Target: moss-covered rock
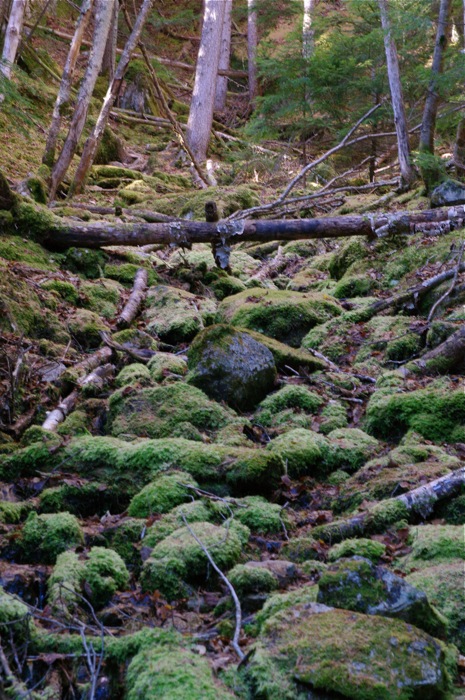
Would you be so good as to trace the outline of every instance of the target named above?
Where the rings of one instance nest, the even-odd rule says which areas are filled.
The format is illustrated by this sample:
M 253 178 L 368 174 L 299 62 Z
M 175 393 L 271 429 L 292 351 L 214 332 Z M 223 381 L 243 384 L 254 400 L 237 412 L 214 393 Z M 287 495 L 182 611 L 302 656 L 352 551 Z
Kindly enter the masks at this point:
M 422 568 L 431 564 L 459 558 L 465 561 L 465 540 L 462 526 L 447 525 L 447 526 L 426 524 L 416 527 L 410 529 L 410 540 L 412 550 L 405 561 L 405 566 L 409 569 Z
M 364 538 L 359 539 L 348 539 L 333 546 L 328 552 L 328 561 L 333 562 L 341 558 L 346 557 L 358 556 L 366 558 L 376 563 L 386 552 L 386 546 L 382 543 L 378 541 Z
M 230 323 L 236 326 L 254 330 L 286 343 L 293 347 L 299 347 L 302 340 L 312 327 L 340 314 L 342 310 L 338 304 L 331 298 L 322 294 L 301 293 L 288 291 L 278 291 L 255 288 L 226 298 L 220 305 L 218 309 L 218 318 L 221 322 Z
M 144 318 L 147 323 L 147 332 L 151 335 L 159 338 L 164 342 L 174 345 L 191 340 L 204 326 L 214 322 L 216 311 L 216 303 L 210 299 L 201 298 L 183 290 L 173 287 L 159 285 L 148 290 Z
M 281 506 L 275 503 L 271 503 L 259 496 L 248 496 L 242 499 L 238 499 L 237 503 L 241 506 L 246 506 L 234 509 L 234 517 L 240 522 L 248 527 L 253 533 L 260 534 L 277 534 L 283 531 L 283 526 L 290 527 L 288 516 Z
M 141 562 L 140 555 L 137 545 L 143 541 L 142 539 L 146 529 L 146 520 L 127 517 L 119 521 L 116 525 L 107 527 L 101 534 L 107 546 L 119 554 L 127 566 L 134 568 L 139 566 Z
M 289 431 L 275 438 L 268 444 L 266 449 L 280 455 L 287 465 L 288 474 L 293 478 L 306 474 L 316 474 L 321 475 L 327 473 L 327 468 L 325 462 L 325 458 L 328 454 L 329 446 L 327 439 L 323 436 L 313 431 L 304 429 L 297 428 Z
M 184 525 L 184 518 L 188 523 L 199 522 L 210 522 L 215 519 L 212 510 L 202 500 L 197 500 L 177 506 L 168 513 L 164 514 L 161 518 L 153 523 L 147 530 L 144 540 L 144 545 L 151 548 L 155 547 L 161 541 L 172 534 Z
M 188 352 L 188 359 L 190 371 L 188 381 L 201 389 L 218 401 L 223 401 L 240 410 L 250 410 L 270 391 L 274 388 L 277 377 L 275 362 L 271 351 L 246 333 L 225 325 L 219 324 L 206 329 L 197 335 Z
M 326 406 L 322 409 L 321 414 L 322 420 L 319 427 L 320 432 L 327 436 L 332 431 L 341 428 L 346 428 L 348 424 L 347 411 L 345 406 L 340 401 L 334 400 L 330 400 Z
M 376 284 L 374 279 L 367 275 L 349 275 L 342 277 L 336 285 L 332 292 L 335 297 L 339 299 L 368 296 L 372 293 Z
M 65 511 L 82 518 L 97 514 L 102 515 L 108 510 L 115 511 L 119 508 L 124 509 L 128 499 L 116 489 L 96 481 L 86 481 L 80 479 L 75 483 L 66 483 L 46 489 L 39 495 L 39 510 L 43 513 L 53 513 Z
M 305 349 L 292 348 L 288 345 L 261 333 L 248 329 L 246 333 L 262 344 L 270 350 L 273 355 L 276 366 L 280 371 L 287 372 L 289 367 L 296 371 L 303 370 L 308 372 L 312 372 L 326 369 L 326 365 Z
M 151 375 L 147 366 L 141 363 L 132 363 L 122 369 L 118 374 L 115 381 L 116 387 L 133 386 L 147 386 L 151 384 Z
M 311 536 L 303 536 L 299 537 L 293 537 L 282 544 L 281 553 L 286 559 L 294 562 L 301 563 L 306 561 L 319 559 L 323 557 L 323 551 L 317 540 Z
M 151 591 L 158 590 L 169 599 L 184 597 L 189 591 L 188 582 L 193 582 L 205 581 L 205 576 L 209 567 L 207 556 L 201 546 L 184 526 L 157 544 L 152 551 L 151 555 L 144 564 L 141 576 L 141 583 L 144 590 Z M 190 526 L 196 536 L 208 550 L 220 569 L 228 569 L 237 562 L 241 554 L 243 544 L 232 523 L 226 528 L 213 525 L 209 523 L 195 522 Z
M 190 499 L 189 491 L 182 485 L 187 483 L 196 487 L 197 484 L 190 474 L 179 471 L 172 471 L 174 472 L 160 474 L 156 479 L 148 484 L 137 494 L 133 497 L 129 506 L 128 512 L 130 516 L 138 518 L 145 518 L 155 514 L 167 513 L 175 507 Z
M 68 319 L 68 328 L 71 335 L 80 348 L 87 349 L 97 348 L 101 343 L 101 338 L 100 333 L 104 331 L 108 332 L 110 330 L 108 325 L 103 322 L 99 315 L 87 309 L 78 309 L 73 312 Z
M 33 507 L 31 503 L 25 502 L 13 502 L 0 500 L 0 523 L 11 524 L 15 524 L 21 521 L 30 511 Z
M 69 617 L 79 605 L 81 601 L 81 588 L 85 574 L 84 563 L 75 552 L 68 551 L 58 555 L 53 571 L 47 582 L 48 602 L 54 614 L 63 614 Z
M 329 263 L 329 270 L 332 277 L 337 280 L 341 279 L 346 272 L 353 264 L 366 258 L 369 253 L 369 249 L 365 240 L 357 237 L 358 238 L 351 238 L 344 242 L 335 253 L 333 253 Z
M 238 564 L 228 574 L 228 578 L 239 596 L 242 597 L 249 594 L 264 593 L 268 593 L 278 588 L 278 579 L 272 572 L 265 568 L 261 568 Z
M 63 512 L 54 514 L 42 514 L 30 513 L 23 527 L 21 535 L 21 543 L 24 555 L 28 560 L 35 561 L 39 560 L 48 563 L 54 563 L 58 555 L 67 550 L 83 543 L 84 539 L 82 530 L 76 517 L 69 513 Z
M 55 292 L 63 300 L 71 304 L 77 305 L 79 301 L 79 292 L 75 285 L 62 279 L 49 279 L 42 282 L 41 287 L 49 291 Z
M 182 422 L 188 422 L 200 430 L 205 431 L 214 431 L 224 426 L 234 417 L 232 413 L 210 399 L 199 389 L 183 382 L 178 382 L 169 385 L 152 388 L 145 388 L 129 393 L 124 389 L 114 393 L 110 400 L 110 423 L 109 430 L 116 437 L 123 435 L 134 435 L 155 438 L 168 437 L 176 425 Z
M 136 262 L 107 263 L 104 269 L 105 277 L 116 281 L 127 287 L 132 287 L 137 272 L 140 267 L 145 265 L 139 260 Z M 147 267 L 148 285 L 155 285 L 158 281 L 158 277 L 155 271 L 151 267 Z
M 148 368 L 151 378 L 156 382 L 161 382 L 166 378 L 172 379 L 182 377 L 187 374 L 188 368 L 186 360 L 183 358 L 171 353 L 158 352 L 148 361 Z
M 323 403 L 323 399 L 317 394 L 311 391 L 304 386 L 298 385 L 288 384 L 276 392 L 268 396 L 260 403 L 257 418 L 261 424 L 268 425 L 272 416 L 281 411 L 290 408 L 312 414 L 316 414 Z
M 82 283 L 80 289 L 81 293 L 82 305 L 88 309 L 107 319 L 111 318 L 115 316 L 123 288 L 116 281 L 102 278 L 96 282 L 91 282 L 87 281 Z
M 404 392 L 391 388 L 378 389 L 371 397 L 367 407 L 365 425 L 368 432 L 382 438 L 391 439 L 399 438 L 409 430 L 414 430 L 426 439 L 435 442 L 452 442 L 461 441 L 464 437 L 465 431 L 463 427 L 465 420 L 465 393 L 447 381 L 441 380 L 430 384 L 427 388 Z
M 299 604 L 275 614 L 264 623 L 258 642 L 254 645 L 254 654 L 249 664 L 250 672 L 258 692 L 266 699 L 293 700 L 309 688 L 337 694 L 343 697 L 367 700 L 425 700 L 446 700 L 451 690 L 454 654 L 442 644 L 427 634 L 401 621 L 335 609 L 317 604 Z
M 153 208 L 161 213 L 200 220 L 205 220 L 205 203 L 212 200 L 216 201 L 221 219 L 236 211 L 258 205 L 259 201 L 253 186 L 248 185 L 236 185 L 232 187 L 211 187 L 206 190 L 190 191 L 185 193 L 162 197 L 157 197 Z
M 31 614 L 28 607 L 18 598 L 8 593 L 0 585 L 0 632 L 5 639 L 13 640 L 15 644 L 21 645 L 30 641 L 30 624 Z
M 80 273 L 84 275 L 89 279 L 94 279 L 102 276 L 102 272 L 104 268 L 107 255 L 101 251 L 84 248 L 69 248 L 66 252 L 63 262 L 63 266 L 70 271 Z
M 158 347 L 156 341 L 148 334 L 138 329 L 130 328 L 118 332 L 112 335 L 112 339 L 117 343 L 128 349 L 143 350 L 148 350 L 150 357 L 152 352 L 156 351 Z
M 152 645 L 141 651 L 134 657 L 129 665 L 126 676 L 127 700 L 186 700 L 232 700 L 236 696 L 231 693 L 218 681 L 214 679 L 209 665 L 205 658 L 179 646 L 171 648 L 156 645 Z
M 91 594 L 91 602 L 96 608 L 100 608 L 107 604 L 117 590 L 125 590 L 129 581 L 129 574 L 124 562 L 118 553 L 111 549 L 107 549 L 103 547 L 92 547 L 85 563 L 84 578 Z
M 299 605 L 306 605 L 316 603 L 318 589 L 318 585 L 307 585 L 285 593 L 277 593 L 269 597 L 264 604 L 263 608 L 258 613 L 256 617 L 256 621 L 258 629 L 262 627 L 266 621 L 277 613 L 288 609 L 292 609 Z
M 436 637 L 445 637 L 446 622 L 430 604 L 425 594 L 386 568 L 374 565 L 370 560 L 357 556 L 346 559 L 342 559 L 327 568 L 320 577 L 317 601 L 323 604 L 373 615 L 378 615 L 401 619 L 422 629 Z

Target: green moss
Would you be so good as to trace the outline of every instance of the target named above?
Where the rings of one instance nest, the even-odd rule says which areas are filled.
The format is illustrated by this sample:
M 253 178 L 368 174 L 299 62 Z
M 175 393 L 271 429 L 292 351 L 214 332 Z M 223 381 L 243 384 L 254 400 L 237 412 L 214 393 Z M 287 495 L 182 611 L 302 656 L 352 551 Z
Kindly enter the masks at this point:
M 50 513 L 67 511 L 81 518 L 97 514 L 103 515 L 108 510 L 116 510 L 119 498 L 122 508 L 126 503 L 124 496 L 119 494 L 117 490 L 95 481 L 85 482 L 81 478 L 75 483 L 64 483 L 58 486 L 46 489 L 39 496 L 39 508 L 42 513 Z
M 227 298 L 220 305 L 218 311 L 218 318 L 220 322 L 229 323 L 239 327 L 249 328 L 264 334 L 295 347 L 299 346 L 303 338 L 313 326 L 324 322 L 334 316 L 338 316 L 341 312 L 339 305 L 329 297 L 321 294 L 301 294 L 297 292 L 283 291 L 273 291 L 265 289 L 251 289 Z
M 137 494 L 132 498 L 128 511 L 129 515 L 138 518 L 148 517 L 154 514 L 166 513 L 175 507 L 183 503 L 190 498 L 190 493 L 185 487 L 180 485 L 180 483 L 187 483 L 197 487 L 196 481 L 187 473 L 179 471 L 175 471 L 171 473 L 164 473 L 148 484 Z
M 274 594 L 267 599 L 262 609 L 257 613 L 256 620 L 258 630 L 262 627 L 266 621 L 277 613 L 288 609 L 292 609 L 301 604 L 307 604 L 316 602 L 318 587 L 317 585 L 308 585 L 289 592 Z
M 340 402 L 336 400 L 330 400 L 321 412 L 322 420 L 319 428 L 320 432 L 327 436 L 332 431 L 341 428 L 346 428 L 348 424 L 347 411 L 345 406 Z
M 281 549 L 281 553 L 283 557 L 291 561 L 299 563 L 314 559 L 319 559 L 321 556 L 321 549 L 318 544 L 318 542 L 313 536 L 302 536 L 300 537 L 294 537 L 284 543 Z
M 372 616 L 368 623 L 366 616 L 357 613 L 306 604 L 299 604 L 275 614 L 264 623 L 260 637 L 254 648 L 254 654 L 249 666 L 257 691 L 268 699 L 292 700 L 299 696 L 299 688 L 306 687 L 360 700 L 411 700 L 415 698 L 446 699 L 451 689 L 452 660 L 449 652 L 442 644 L 425 633 L 401 621 Z
M 329 270 L 332 277 L 337 280 L 341 279 L 353 263 L 360 261 L 367 257 L 369 249 L 364 238 L 351 238 L 343 243 L 339 248 L 332 256 L 329 263 Z
M 157 382 L 162 382 L 166 377 L 171 378 L 175 375 L 184 376 L 187 372 L 187 362 L 182 357 L 169 353 L 163 353 L 159 352 L 150 359 L 148 365 L 149 372 L 152 379 Z
M 331 431 L 328 435 L 329 445 L 328 453 L 326 457 L 326 465 L 329 470 L 342 469 L 350 472 L 358 469 L 371 457 L 380 449 L 380 444 L 370 436 L 361 430 L 356 428 L 342 428 Z
M 33 561 L 38 559 L 47 563 L 54 563 L 58 555 L 68 549 L 83 543 L 83 534 L 77 518 L 70 513 L 62 512 L 63 513 L 37 515 L 36 513 L 30 513 L 24 525 L 21 535 L 21 543 L 24 554 L 27 559 Z
M 79 300 L 79 293 L 75 285 L 60 279 L 51 279 L 41 283 L 41 287 L 50 291 L 54 291 L 66 302 L 76 305 Z
M 28 607 L 24 603 L 14 596 L 8 593 L 0 586 L 0 632 L 4 638 L 13 641 L 14 644 L 21 645 L 29 642 L 30 638 L 31 628 L 30 622 L 31 614 Z
M 166 437 L 170 435 L 174 427 L 181 422 L 189 422 L 201 431 L 212 431 L 222 427 L 232 418 L 233 414 L 215 402 L 211 401 L 199 388 L 179 382 L 169 385 L 139 390 L 135 393 L 128 394 L 124 389 L 112 395 L 110 402 L 110 430 L 114 436 L 129 434 L 155 438 Z
M 113 334 L 112 338 L 116 343 L 120 344 L 124 347 L 139 349 L 148 349 L 155 352 L 157 349 L 157 343 L 150 335 L 138 329 L 130 328 L 132 329 L 126 329 Z
M 249 329 L 247 329 L 247 333 L 253 338 L 267 347 L 271 352 L 275 360 L 276 367 L 281 371 L 288 371 L 289 366 L 296 371 L 303 370 L 310 372 L 326 369 L 326 365 L 304 349 L 296 349 L 267 336 Z
M 448 525 L 465 525 L 465 494 L 462 494 L 449 500 L 449 499 L 439 505 L 435 510 L 437 516 L 444 519 Z
M 0 235 L 0 258 L 10 261 L 20 262 L 26 265 L 37 268 L 56 271 L 57 266 L 49 252 L 37 243 L 32 240 L 23 238 L 16 235 Z
M 134 568 L 139 568 L 141 561 L 140 552 L 137 545 L 142 542 L 146 527 L 146 521 L 141 519 L 131 518 L 130 517 L 121 519 L 115 526 L 111 526 L 102 532 L 103 537 L 107 546 L 119 554 L 127 566 Z
M 96 313 L 85 309 L 78 309 L 68 319 L 68 325 L 69 331 L 76 343 L 83 349 L 89 349 L 98 347 L 101 343 L 101 338 L 100 333 L 104 331 L 108 332 L 109 328 L 100 318 Z
M 228 573 L 228 577 L 238 596 L 242 597 L 248 594 L 263 593 L 268 593 L 278 588 L 278 581 L 276 576 L 271 573 L 268 569 L 244 565 L 237 565 Z
M 168 513 L 164 515 L 152 525 L 148 529 L 144 541 L 144 545 L 148 547 L 154 547 L 160 542 L 184 525 L 183 515 L 188 523 L 211 521 L 214 517 L 214 513 L 203 502 L 199 500 L 177 506 Z
M 94 279 L 102 276 L 102 271 L 104 268 L 107 255 L 101 251 L 82 248 L 69 248 L 66 252 L 63 261 L 63 266 L 70 271 L 80 273 L 90 279 Z
M 184 700 L 231 700 L 235 697 L 227 689 L 214 679 L 208 662 L 200 656 L 182 648 L 169 649 L 153 645 L 137 654 L 129 665 L 126 678 L 127 691 L 126 700 Z
M 162 213 L 183 217 L 189 217 L 198 220 L 205 220 L 205 202 L 213 200 L 217 203 L 221 219 L 236 211 L 258 205 L 259 201 L 256 193 L 250 185 L 237 185 L 233 187 L 211 187 L 206 190 L 197 191 L 193 193 L 192 191 L 180 194 L 158 198 L 154 204 L 154 209 Z
M 141 576 L 141 583 L 144 590 L 149 591 L 158 590 L 169 599 L 184 597 L 190 589 L 185 582 L 194 582 L 204 580 L 209 566 L 208 560 L 202 548 L 186 528 L 182 527 L 156 545 L 152 552 L 150 557 L 144 564 Z M 191 527 L 196 536 L 208 550 L 218 566 L 222 569 L 230 568 L 237 562 L 241 554 L 243 543 L 232 527 L 227 529 L 207 523 L 194 522 Z
M 32 508 L 32 504 L 25 502 L 13 502 L 0 500 L 0 523 L 13 524 L 19 523 L 29 512 Z
M 105 165 L 112 161 L 119 161 L 123 157 L 124 149 L 121 139 L 108 127 L 106 127 L 103 133 L 102 139 L 101 139 L 93 162 L 96 165 Z
M 147 386 L 151 384 L 151 375 L 146 365 L 139 363 L 132 363 L 122 369 L 117 376 L 115 381 L 116 387 L 133 386 Z
M 63 552 L 57 558 L 53 571 L 48 580 L 47 586 L 48 592 L 48 602 L 54 614 L 63 614 L 69 617 L 79 605 L 81 600 L 80 596 L 81 592 L 81 586 L 84 580 L 84 564 L 76 553 L 72 552 Z
M 144 317 L 147 323 L 147 332 L 153 336 L 157 336 L 166 343 L 173 344 L 189 341 L 205 326 L 215 321 L 216 305 L 212 300 L 205 298 L 200 298 L 183 290 L 172 287 L 160 285 L 149 289 L 147 296 Z
M 270 503 L 264 498 L 257 496 L 249 496 L 238 500 L 239 505 L 247 506 L 245 508 L 239 507 L 234 513 L 234 517 L 241 523 L 247 526 L 253 533 L 260 534 L 266 534 L 279 533 L 283 531 L 283 525 L 290 527 L 289 520 L 286 513 L 279 504 Z
M 281 456 L 287 466 L 287 472 L 293 478 L 306 474 L 324 474 L 326 470 L 324 459 L 328 452 L 329 447 L 326 438 L 310 430 L 302 429 L 297 428 L 275 438 L 268 444 L 267 449 Z
M 318 325 L 309 331 L 302 340 L 302 349 L 317 350 L 334 362 L 340 362 L 343 357 L 348 354 L 351 348 L 350 341 L 351 336 L 350 332 L 352 324 L 345 320 L 338 318 Z
M 34 443 L 27 447 L 16 450 L 11 454 L 0 455 L 0 472 L 4 480 L 12 480 L 20 476 L 35 476 L 37 469 L 43 468 L 50 464 L 50 449 L 59 447 L 61 440 L 58 436 L 52 434 L 54 439 L 47 442 L 43 441 Z
M 412 550 L 407 560 L 408 566 L 414 568 L 424 567 L 423 562 L 442 561 L 458 558 L 465 560 L 465 540 L 462 526 L 423 525 L 410 529 L 410 537 Z
M 331 547 L 328 553 L 328 560 L 332 562 L 344 557 L 361 556 L 376 562 L 386 553 L 386 546 L 380 542 L 364 538 L 358 539 L 348 539 Z
M 107 604 L 113 596 L 117 590 L 125 590 L 129 581 L 129 574 L 125 564 L 119 554 L 113 550 L 100 547 L 93 547 L 90 551 L 85 566 L 84 576 L 85 581 L 91 592 L 91 601 L 95 607 L 100 608 Z
M 82 282 L 80 289 L 81 293 L 84 297 L 83 302 L 83 306 L 105 318 L 111 318 L 116 315 L 117 307 L 121 297 L 122 288 L 118 283 L 113 280 L 107 279 L 101 279 L 97 282 Z
M 465 395 L 463 391 L 447 383 L 439 385 L 432 383 L 426 388 L 408 392 L 401 392 L 390 389 L 380 389 L 372 395 L 367 407 L 365 424 L 367 431 L 382 438 L 393 439 L 400 437 L 411 428 L 425 438 L 437 442 L 452 442 L 461 440 L 465 434 L 463 427 L 465 420 Z
M 268 396 L 260 403 L 259 408 L 261 411 L 258 417 L 262 419 L 264 413 L 274 414 L 288 408 L 298 409 L 313 414 L 317 413 L 323 402 L 322 398 L 317 394 L 304 387 L 305 386 L 288 384 L 278 391 Z
M 132 286 L 134 282 L 135 276 L 139 268 L 142 266 L 140 262 L 137 264 L 128 262 L 119 264 L 113 263 L 111 264 L 107 263 L 104 268 L 105 277 L 115 280 L 126 286 Z M 148 284 L 151 285 L 158 283 L 158 277 L 156 273 L 153 269 L 147 269 L 148 277 Z
M 335 297 L 339 299 L 367 296 L 371 294 L 376 285 L 375 280 L 367 275 L 346 275 L 337 284 L 332 292 Z
M 69 414 L 63 423 L 58 426 L 57 433 L 60 435 L 72 435 L 72 436 L 89 433 L 90 422 L 86 413 L 80 410 L 76 410 Z
M 220 301 L 229 296 L 239 293 L 245 289 L 245 286 L 243 282 L 235 277 L 228 275 L 220 277 L 210 284 L 210 286 L 216 297 Z

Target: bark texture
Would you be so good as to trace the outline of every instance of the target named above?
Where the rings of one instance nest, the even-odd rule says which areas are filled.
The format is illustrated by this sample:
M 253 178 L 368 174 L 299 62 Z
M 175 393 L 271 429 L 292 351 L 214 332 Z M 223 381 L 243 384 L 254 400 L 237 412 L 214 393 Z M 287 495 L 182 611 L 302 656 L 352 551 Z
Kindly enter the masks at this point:
M 27 0 L 12 0 L 9 18 L 6 30 L 2 55 L 0 66 L 0 71 L 7 79 L 11 79 L 11 70 L 16 58 L 17 51 L 19 46 L 26 8 L 27 4 Z
M 117 326 L 122 329 L 128 327 L 136 317 L 146 296 L 148 274 L 146 269 L 140 268 L 136 274 L 133 287 L 129 299 L 117 320 Z
M 257 68 L 256 60 L 257 56 L 258 35 L 257 28 L 257 14 L 254 6 L 255 0 L 248 0 L 248 16 L 247 39 L 248 68 L 249 99 L 252 106 L 258 93 Z
M 205 0 L 202 33 L 197 62 L 195 80 L 186 133 L 187 142 L 196 160 L 200 162 L 205 162 L 213 119 L 213 112 L 223 26 L 225 3 L 212 0 Z
M 225 0 L 225 4 L 219 63 L 219 70 L 226 71 L 229 69 L 230 59 L 231 35 L 232 19 L 232 4 L 233 0 Z M 228 78 L 224 75 L 220 75 L 218 71 L 215 97 L 214 110 L 220 112 L 225 109 L 227 96 Z
M 103 57 L 102 62 L 101 74 L 108 76 L 110 83 L 113 79 L 115 74 L 118 24 L 119 0 L 114 0 L 113 13 L 111 24 Z

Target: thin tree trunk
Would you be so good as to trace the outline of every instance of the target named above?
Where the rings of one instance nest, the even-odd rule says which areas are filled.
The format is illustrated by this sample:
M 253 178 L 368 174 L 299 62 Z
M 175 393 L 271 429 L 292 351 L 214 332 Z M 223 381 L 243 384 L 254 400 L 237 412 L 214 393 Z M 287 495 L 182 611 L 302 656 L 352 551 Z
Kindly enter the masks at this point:
M 119 0 L 115 0 L 114 3 L 113 14 L 109 33 L 102 62 L 101 75 L 107 75 L 110 82 L 114 79 L 116 62 L 116 51 L 117 47 L 118 25 Z
M 0 40 L 3 34 L 4 24 L 5 24 L 7 15 L 9 0 L 0 0 Z
M 64 68 L 60 87 L 54 107 L 51 124 L 42 161 L 46 165 L 52 166 L 54 161 L 57 140 L 61 124 L 61 119 L 63 110 L 69 101 L 75 68 L 83 36 L 90 19 L 92 11 L 93 0 L 84 0 L 81 8 L 81 12 L 77 22 L 75 31 Z
M 54 199 L 58 188 L 64 177 L 69 167 L 85 125 L 90 101 L 101 66 L 111 22 L 113 12 L 114 0 L 96 0 L 95 25 L 92 46 L 86 71 L 77 97 L 75 110 L 67 136 L 61 152 L 52 171 L 49 197 L 49 201 Z
M 0 71 L 7 79 L 11 78 L 12 65 L 14 64 L 21 36 L 27 2 L 27 0 L 12 0 L 11 8 L 7 27 L 5 35 L 2 57 L 0 63 Z
M 465 172 L 465 117 L 462 117 L 458 125 L 457 130 L 456 141 L 455 141 L 453 157 L 455 167 L 459 173 Z
M 103 135 L 112 108 L 119 90 L 132 54 L 136 46 L 148 14 L 152 8 L 153 0 L 144 0 L 119 62 L 113 79 L 110 84 L 107 92 L 98 118 L 94 128 L 86 141 L 70 192 L 70 195 L 81 192 L 83 188 L 88 171 L 92 164 L 99 144 Z
M 129 298 L 125 306 L 116 322 L 117 327 L 121 329 L 129 327 L 139 312 L 141 306 L 146 296 L 148 278 L 148 274 L 146 268 L 139 268 L 136 274 L 132 290 Z
M 384 42 L 388 75 L 397 137 L 398 153 L 401 176 L 401 184 L 406 187 L 410 186 L 415 179 L 415 173 L 411 163 L 407 121 L 406 118 L 401 83 L 397 52 L 394 42 L 391 35 L 391 29 L 388 11 L 387 0 L 378 0 L 381 19 L 381 23 L 384 34 Z
M 187 142 L 197 161 L 201 163 L 205 161 L 213 119 L 213 112 L 221 43 L 225 3 L 214 0 L 205 0 L 205 6 L 201 39 L 197 62 L 195 80 L 186 133 Z
M 227 71 L 229 69 L 230 61 L 231 34 L 232 20 L 232 4 L 233 0 L 225 0 L 225 5 L 223 23 L 223 27 L 219 63 L 219 70 Z M 214 111 L 221 112 L 225 109 L 226 103 L 228 82 L 228 78 L 223 75 L 218 75 L 216 87 L 216 91 L 214 107 Z
M 304 0 L 302 40 L 302 52 L 303 58 L 308 62 L 312 56 L 314 47 L 314 33 L 312 27 L 312 17 L 314 4 L 315 0 Z
M 431 79 L 429 84 L 427 97 L 425 103 L 421 128 L 419 150 L 433 154 L 434 152 L 434 142 L 435 128 L 439 99 L 437 88 L 438 78 L 443 70 L 443 63 L 444 53 L 447 46 L 447 27 L 449 19 L 451 4 L 451 0 L 441 0 L 439 9 L 438 24 L 436 38 L 431 69 Z
M 255 0 L 248 0 L 248 14 L 247 37 L 248 69 L 249 99 L 251 105 L 253 108 L 255 99 L 258 93 L 257 68 L 257 48 L 258 42 L 257 19 L 257 14 L 254 5 Z

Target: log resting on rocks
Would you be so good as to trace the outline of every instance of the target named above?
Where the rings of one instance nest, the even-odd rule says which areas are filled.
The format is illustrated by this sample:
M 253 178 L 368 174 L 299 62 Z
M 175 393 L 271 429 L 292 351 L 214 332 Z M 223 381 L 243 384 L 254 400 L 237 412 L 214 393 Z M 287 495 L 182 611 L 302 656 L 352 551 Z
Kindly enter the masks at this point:
M 137 315 L 144 300 L 146 295 L 148 276 L 147 270 L 143 268 L 139 268 L 136 273 L 133 288 L 126 304 L 117 320 L 117 327 L 121 329 L 129 327 L 130 325 Z

